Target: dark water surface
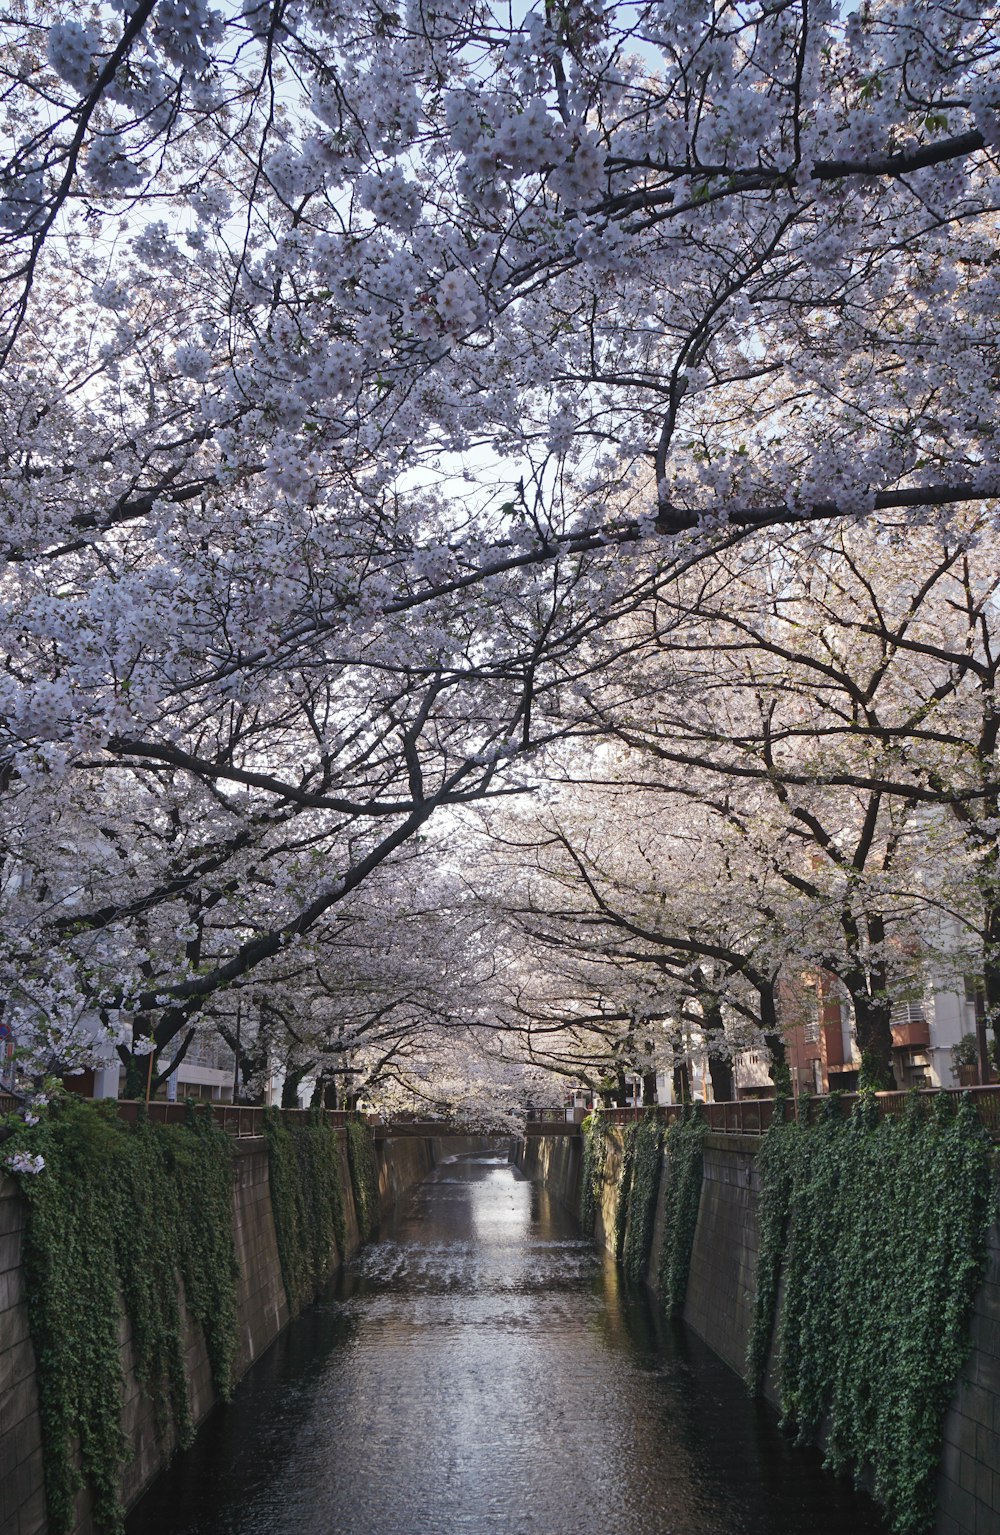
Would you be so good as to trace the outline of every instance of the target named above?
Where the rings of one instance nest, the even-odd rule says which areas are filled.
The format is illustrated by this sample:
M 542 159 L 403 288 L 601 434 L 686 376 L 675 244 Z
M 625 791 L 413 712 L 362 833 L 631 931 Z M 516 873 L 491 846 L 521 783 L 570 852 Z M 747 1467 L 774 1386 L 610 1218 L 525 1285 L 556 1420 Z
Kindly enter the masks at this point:
M 209 1417 L 192 1449 L 177 1459 L 130 1514 L 127 1535 L 610 1535 L 881 1535 L 886 1528 L 870 1501 L 821 1471 L 817 1453 L 794 1449 L 778 1431 L 772 1411 L 748 1402 L 741 1382 L 689 1333 L 658 1324 L 644 1295 L 624 1290 L 614 1267 L 580 1238 L 575 1222 L 549 1196 L 499 1159 L 479 1155 L 445 1162 L 315 1306 L 283 1334 L 239 1386 L 235 1401 Z

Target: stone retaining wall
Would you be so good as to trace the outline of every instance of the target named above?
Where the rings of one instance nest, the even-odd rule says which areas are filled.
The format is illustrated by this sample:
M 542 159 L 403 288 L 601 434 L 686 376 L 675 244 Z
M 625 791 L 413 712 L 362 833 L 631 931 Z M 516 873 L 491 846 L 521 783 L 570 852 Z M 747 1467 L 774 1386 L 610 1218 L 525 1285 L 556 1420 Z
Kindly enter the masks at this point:
M 0 1532 L 4 1535 L 41 1535 L 46 1525 L 40 1426 L 38 1412 L 34 1354 L 30 1340 L 21 1261 L 21 1244 L 26 1210 L 13 1179 L 0 1177 Z
M 940 1516 L 935 1535 L 996 1535 L 1000 1530 L 1000 1228 L 992 1227 L 987 1273 L 976 1298 L 972 1326 L 972 1350 L 945 1422 L 945 1441 L 939 1497 Z
M 701 1196 L 683 1320 L 739 1374 L 743 1372 L 753 1310 L 758 1249 L 757 1210 L 759 1183 L 756 1166 L 756 1137 L 714 1136 L 706 1138 Z M 666 1180 L 661 1177 L 660 1204 Z
M 27 1210 L 14 1179 L 0 1176 L 0 1535 L 47 1535 L 37 1383 L 21 1261 L 21 1243 Z M 235 1141 L 234 1212 L 236 1250 L 240 1268 L 237 1298 L 238 1337 L 233 1377 L 240 1378 L 289 1321 L 271 1204 L 266 1142 L 262 1137 Z M 132 1452 L 121 1479 L 123 1504 L 131 1506 L 169 1460 L 175 1447 L 172 1435 L 157 1431 L 153 1403 L 135 1378 L 128 1324 L 122 1319 L 121 1340 L 124 1377 L 123 1429 Z M 426 1138 L 408 1137 L 381 1141 L 376 1148 L 382 1214 L 386 1213 L 435 1165 L 437 1145 Z M 200 1327 L 189 1318 L 182 1299 L 186 1375 L 192 1422 L 199 1423 L 216 1403 L 209 1362 Z M 352 1192 L 345 1135 L 341 1132 L 342 1185 L 345 1191 L 346 1253 L 330 1252 L 330 1274 L 359 1245 L 359 1230 Z M 79 1494 L 75 1535 L 92 1535 L 89 1494 Z

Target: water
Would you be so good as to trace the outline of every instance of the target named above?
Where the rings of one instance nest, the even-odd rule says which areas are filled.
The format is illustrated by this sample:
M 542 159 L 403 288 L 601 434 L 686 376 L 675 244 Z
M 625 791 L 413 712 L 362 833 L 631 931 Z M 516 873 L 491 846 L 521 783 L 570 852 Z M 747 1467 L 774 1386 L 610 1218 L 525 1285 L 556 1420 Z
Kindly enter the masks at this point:
M 822 1472 L 817 1453 L 791 1447 L 768 1408 L 748 1402 L 741 1382 L 689 1333 L 660 1324 L 645 1297 L 621 1287 L 615 1266 L 580 1238 L 575 1222 L 542 1190 L 498 1158 L 469 1156 L 445 1162 L 311 1310 L 284 1333 L 239 1386 L 234 1402 L 211 1415 L 192 1449 L 175 1461 L 128 1517 L 127 1535 L 576 1535 L 583 1531 L 651 1535 L 883 1535 L 886 1528 L 869 1499 Z

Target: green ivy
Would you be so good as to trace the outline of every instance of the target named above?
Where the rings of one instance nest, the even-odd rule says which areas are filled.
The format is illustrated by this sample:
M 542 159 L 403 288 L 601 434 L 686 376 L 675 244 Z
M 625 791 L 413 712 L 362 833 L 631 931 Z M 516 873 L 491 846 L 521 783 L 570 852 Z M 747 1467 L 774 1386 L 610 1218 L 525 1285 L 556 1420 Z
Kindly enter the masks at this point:
M 590 1236 L 595 1233 L 597 1212 L 600 1204 L 600 1191 L 605 1168 L 606 1150 L 606 1133 L 602 1115 L 594 1113 L 583 1120 L 581 1127 L 583 1142 L 583 1151 L 581 1173 L 579 1219 L 584 1234 Z
M 627 1278 L 634 1283 L 640 1283 L 645 1275 L 652 1245 L 656 1206 L 662 1162 L 663 1137 L 661 1124 L 654 1112 L 646 1114 L 636 1129 L 633 1166 L 628 1204 L 627 1230 L 621 1257 Z
M 617 1192 L 615 1226 L 615 1260 L 621 1262 L 623 1258 L 628 1226 L 638 1125 L 634 1122 L 626 1127 L 623 1137 L 622 1156 Z
M 169 1176 L 182 1217 L 175 1228 L 175 1260 L 179 1260 L 187 1310 L 203 1331 L 215 1389 L 225 1400 L 231 1396 L 237 1339 L 237 1288 L 240 1272 L 235 1249 L 233 1197 L 233 1154 L 231 1138 L 215 1123 L 210 1110 L 192 1113 L 190 1127 L 171 1126 L 158 1131 L 170 1151 Z
M 758 1251 L 754 1308 L 750 1327 L 746 1364 L 746 1380 L 753 1395 L 762 1391 L 770 1351 L 797 1158 L 801 1142 L 800 1126 L 783 1122 L 783 1102 L 779 1099 L 772 1125 L 764 1137 L 756 1158 L 759 1186 L 757 1207 Z M 820 1126 L 813 1127 L 813 1133 L 818 1134 L 830 1115 L 839 1113 L 839 1099 L 827 1096 L 823 1104 L 824 1118 Z
M 863 1099 L 847 1122 L 831 1110 L 817 1126 L 774 1124 L 761 1152 L 761 1258 L 748 1364 L 749 1384 L 759 1390 L 765 1368 L 781 1271 L 784 1293 L 777 1339 L 777 1378 L 783 1416 L 803 1443 L 816 1438 L 825 1424 L 827 1466 L 858 1477 L 870 1469 L 874 1491 L 898 1535 L 913 1535 L 931 1528 L 944 1417 L 969 1348 L 969 1316 L 986 1260 L 988 1232 L 996 1207 L 988 1139 L 967 1099 L 955 1113 L 950 1098 L 940 1095 L 928 1117 L 915 1098 L 904 1117 L 879 1119 L 872 1101 Z
M 45 1172 L 21 1179 L 28 1210 L 24 1255 L 30 1326 L 37 1365 L 48 1519 L 53 1535 L 63 1535 L 75 1525 L 75 1495 L 85 1483 L 92 1490 L 94 1524 L 111 1533 L 121 1530 L 120 1477 L 128 1449 L 121 1427 L 123 1374 L 118 1328 L 124 1311 L 130 1327 L 136 1374 L 154 1401 L 161 1432 L 172 1424 L 178 1443 L 189 1444 L 192 1432 L 186 1389 L 177 1273 L 183 1278 L 190 1312 L 203 1325 L 217 1391 L 228 1395 L 236 1330 L 236 1265 L 233 1226 L 233 1173 L 230 1140 L 212 1126 L 196 1119 L 188 1126 L 166 1129 L 141 1122 L 130 1129 L 119 1117 L 116 1105 L 103 1108 L 70 1097 L 57 1104 L 41 1125 L 20 1137 L 25 1149 L 45 1157 Z
M 700 1200 L 703 1168 L 703 1146 L 706 1128 L 696 1107 L 690 1110 L 684 1120 L 670 1126 L 665 1137 L 666 1163 L 666 1181 L 664 1201 L 664 1230 L 659 1262 L 658 1281 L 660 1300 L 669 1315 L 679 1315 L 685 1300 Z
M 380 1213 L 379 1184 L 373 1132 L 368 1124 L 361 1120 L 348 1120 L 347 1125 L 347 1143 L 352 1185 L 361 1241 L 369 1240 L 377 1227 Z
M 336 1255 L 342 1259 L 346 1250 L 346 1222 L 339 1135 L 316 1111 L 305 1123 L 291 1128 L 276 1108 L 265 1115 L 265 1132 L 268 1149 L 271 1202 L 283 1281 L 291 1315 L 296 1315 L 317 1293 L 328 1278 Z

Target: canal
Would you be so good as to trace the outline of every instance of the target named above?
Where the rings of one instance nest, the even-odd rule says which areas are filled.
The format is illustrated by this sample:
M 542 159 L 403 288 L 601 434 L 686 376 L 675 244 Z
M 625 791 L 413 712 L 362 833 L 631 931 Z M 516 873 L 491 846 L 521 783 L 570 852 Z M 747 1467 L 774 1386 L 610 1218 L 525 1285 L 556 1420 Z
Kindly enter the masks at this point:
M 882 1535 L 886 1528 L 870 1500 L 822 1472 L 817 1452 L 792 1448 L 769 1410 L 748 1400 L 741 1382 L 692 1335 L 659 1323 L 645 1295 L 625 1290 L 613 1265 L 582 1239 L 573 1218 L 497 1156 L 469 1156 L 443 1163 L 317 1303 L 284 1333 L 241 1383 L 233 1402 L 211 1414 L 192 1449 L 179 1457 L 128 1516 L 127 1535 L 577 1535 L 582 1531 L 637 1535 Z

